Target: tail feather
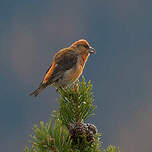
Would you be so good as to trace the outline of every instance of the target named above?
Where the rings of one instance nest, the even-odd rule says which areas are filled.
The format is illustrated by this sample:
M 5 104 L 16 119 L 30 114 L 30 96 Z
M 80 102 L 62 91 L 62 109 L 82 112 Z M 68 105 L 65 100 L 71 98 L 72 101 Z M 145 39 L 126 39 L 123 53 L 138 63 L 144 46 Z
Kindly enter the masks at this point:
M 37 97 L 42 90 L 46 88 L 46 85 L 42 84 L 40 84 L 38 88 L 39 89 L 37 89 L 31 93 L 29 95 Z

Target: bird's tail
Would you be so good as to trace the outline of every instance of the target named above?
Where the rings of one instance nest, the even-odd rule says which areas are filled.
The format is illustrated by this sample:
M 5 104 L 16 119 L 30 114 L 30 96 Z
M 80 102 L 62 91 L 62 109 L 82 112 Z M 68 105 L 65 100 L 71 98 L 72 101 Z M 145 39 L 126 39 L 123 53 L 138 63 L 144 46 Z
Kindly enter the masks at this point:
M 38 88 L 39 89 L 37 89 L 31 93 L 29 95 L 37 97 L 42 90 L 46 88 L 46 85 L 42 83 L 41 83 Z

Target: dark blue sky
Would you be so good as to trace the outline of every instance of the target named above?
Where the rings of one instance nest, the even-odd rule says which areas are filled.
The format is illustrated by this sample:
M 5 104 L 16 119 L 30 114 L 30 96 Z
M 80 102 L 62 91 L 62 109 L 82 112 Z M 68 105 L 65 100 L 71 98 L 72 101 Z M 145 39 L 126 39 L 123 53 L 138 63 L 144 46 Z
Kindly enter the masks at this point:
M 23 151 L 25 145 L 28 141 L 32 126 L 42 120 L 47 121 L 52 110 L 57 109 L 58 105 L 58 97 L 54 88 L 50 88 L 46 90 L 36 99 L 28 96 L 29 92 L 37 87 L 52 61 L 53 56 L 56 51 L 71 44 L 75 41 L 82 38 L 86 39 L 96 50 L 96 55 L 90 57 L 87 63 L 83 74 L 87 80 L 91 80 L 93 84 L 95 97 L 95 102 L 97 106 L 96 115 L 95 119 L 90 121 L 95 123 L 100 131 L 104 131 L 104 140 L 105 144 L 116 144 L 120 146 L 121 151 L 126 152 L 148 152 L 152 151 L 151 141 L 152 131 L 152 123 L 151 119 L 152 115 L 152 94 L 152 27 L 152 2 L 149 0 L 105 0 L 83 1 L 79 0 L 75 1 L 68 0 L 60 1 L 47 0 L 43 1 L 37 0 L 0 0 L 0 65 L 1 69 L 0 84 L 0 143 L 1 151 L 10 152 L 8 151 L 17 152 Z

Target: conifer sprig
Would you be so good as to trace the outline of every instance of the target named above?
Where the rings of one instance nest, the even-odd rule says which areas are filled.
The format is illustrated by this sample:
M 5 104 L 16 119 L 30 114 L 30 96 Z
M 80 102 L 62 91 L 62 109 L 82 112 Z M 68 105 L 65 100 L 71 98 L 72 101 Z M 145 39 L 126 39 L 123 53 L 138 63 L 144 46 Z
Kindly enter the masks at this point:
M 24 152 L 120 152 L 119 149 L 114 146 L 108 146 L 105 150 L 102 146 L 102 141 L 100 140 L 101 134 L 97 130 L 96 126 L 92 124 L 88 123 L 86 125 L 85 121 L 92 116 L 95 109 L 94 101 L 94 97 L 92 91 L 92 85 L 90 81 L 87 84 L 83 76 L 82 81 L 66 89 L 59 89 L 58 91 L 60 95 L 60 99 L 59 112 L 53 111 L 52 115 L 48 123 L 40 122 L 40 126 L 34 125 L 33 131 L 33 135 L 31 135 L 31 148 L 25 147 Z
M 82 82 L 79 82 L 72 87 L 65 89 L 61 89 L 59 90 L 60 98 L 60 106 L 59 111 L 60 115 L 59 117 L 65 125 L 74 124 L 78 122 L 83 122 L 87 119 L 92 116 L 95 109 L 95 105 L 93 105 L 94 99 L 94 97 L 92 91 L 92 85 L 90 81 L 89 80 L 88 85 L 85 81 L 84 76 L 82 79 Z
M 69 151 L 70 148 L 71 150 L 71 142 L 68 129 L 64 126 L 63 126 L 61 121 L 58 119 L 55 121 L 53 126 L 52 124 L 52 120 L 49 121 L 49 123 L 43 124 L 45 123 L 41 121 L 40 123 L 40 127 L 39 127 L 36 125 L 34 125 L 33 129 L 34 133 L 35 134 L 31 136 L 32 142 L 31 140 L 32 146 L 31 151 L 27 146 L 24 151 L 27 152 L 65 152 Z

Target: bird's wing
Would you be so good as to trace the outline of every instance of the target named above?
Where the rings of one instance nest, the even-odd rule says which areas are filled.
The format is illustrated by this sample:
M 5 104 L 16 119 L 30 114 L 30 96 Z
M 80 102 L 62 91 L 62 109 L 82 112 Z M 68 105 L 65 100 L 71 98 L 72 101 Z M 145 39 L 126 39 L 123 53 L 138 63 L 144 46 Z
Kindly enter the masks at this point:
M 76 65 L 78 57 L 78 55 L 75 51 L 68 49 L 66 49 L 68 50 L 64 52 L 64 51 L 60 53 L 60 54 L 55 56 L 55 60 L 56 62 L 60 67 L 63 71 L 69 70 L 70 69 L 74 66 Z
M 44 82 L 50 84 L 54 83 L 54 82 L 63 77 L 65 71 L 66 71 L 74 67 L 75 66 L 76 66 L 78 55 L 72 50 L 69 51 L 68 49 L 67 51 L 62 52 L 64 51 L 62 51 L 58 56 L 58 53 L 55 57 L 55 61 L 54 62 L 48 71 L 43 81 Z

